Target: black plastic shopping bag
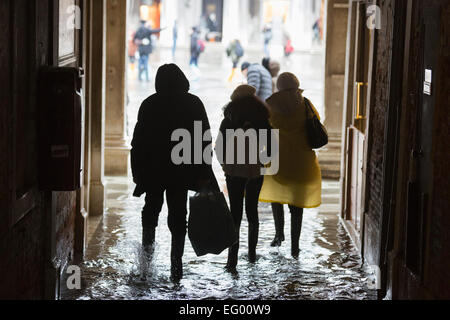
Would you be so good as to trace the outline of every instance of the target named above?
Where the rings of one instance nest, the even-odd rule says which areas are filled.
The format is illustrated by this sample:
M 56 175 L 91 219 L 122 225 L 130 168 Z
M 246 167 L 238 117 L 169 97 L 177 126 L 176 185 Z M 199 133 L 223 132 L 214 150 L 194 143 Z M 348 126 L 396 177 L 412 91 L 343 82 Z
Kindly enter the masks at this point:
M 188 235 L 194 250 L 198 257 L 208 254 L 219 254 L 236 243 L 238 240 L 238 234 L 232 217 L 223 193 L 215 191 L 203 191 L 190 198 L 190 210 L 188 226 Z

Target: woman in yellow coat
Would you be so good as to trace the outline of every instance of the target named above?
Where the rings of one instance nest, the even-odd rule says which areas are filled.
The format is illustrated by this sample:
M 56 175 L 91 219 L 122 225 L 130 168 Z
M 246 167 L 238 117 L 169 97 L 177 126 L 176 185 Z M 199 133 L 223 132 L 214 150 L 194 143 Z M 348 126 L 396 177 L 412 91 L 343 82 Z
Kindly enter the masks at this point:
M 260 195 L 260 201 L 272 203 L 276 232 L 275 238 L 271 246 L 280 246 L 285 239 L 284 234 L 284 215 L 283 204 L 289 205 L 291 216 L 291 251 L 293 257 L 298 258 L 299 252 L 299 242 L 303 217 L 303 208 L 314 208 L 321 205 L 321 172 L 316 154 L 309 145 L 307 140 L 306 123 L 307 117 L 313 117 L 312 112 L 307 109 L 299 81 L 293 73 L 283 73 L 279 78 L 277 84 L 279 91 L 266 100 L 269 107 L 271 127 L 279 130 L 279 170 L 277 174 L 272 176 L 265 176 L 263 185 Z M 313 106 L 313 110 L 319 118 L 317 111 Z

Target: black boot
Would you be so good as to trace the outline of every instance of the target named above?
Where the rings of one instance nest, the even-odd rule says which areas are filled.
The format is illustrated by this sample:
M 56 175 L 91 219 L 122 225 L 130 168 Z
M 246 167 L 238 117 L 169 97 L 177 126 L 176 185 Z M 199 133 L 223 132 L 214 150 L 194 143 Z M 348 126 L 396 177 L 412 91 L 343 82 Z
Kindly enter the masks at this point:
M 258 240 L 259 232 L 259 223 L 251 223 L 250 225 L 249 223 L 248 243 L 248 247 L 249 251 L 248 254 L 249 262 L 251 263 L 255 263 L 256 261 L 256 248 Z
M 298 259 L 300 251 L 299 246 L 302 225 L 303 215 L 303 209 L 301 208 L 292 207 L 291 210 L 291 253 L 293 258 Z
M 272 247 L 280 247 L 283 241 L 285 241 L 284 230 L 285 221 L 284 220 L 284 212 L 283 205 L 281 204 L 276 203 L 272 203 L 272 208 L 273 214 L 276 233 L 275 237 L 271 244 Z
M 142 246 L 145 253 L 149 255 L 153 254 L 154 250 L 155 234 L 155 228 L 151 227 L 143 227 L 142 238 Z
M 239 243 L 239 238 L 237 242 L 237 243 L 230 247 L 228 251 L 228 258 L 226 268 L 227 271 L 231 273 L 236 273 L 236 269 L 238 261 Z
M 182 279 L 183 275 L 182 257 L 184 252 L 185 239 L 185 235 L 181 236 L 172 236 L 171 259 L 171 278 L 170 276 L 171 281 L 177 283 Z

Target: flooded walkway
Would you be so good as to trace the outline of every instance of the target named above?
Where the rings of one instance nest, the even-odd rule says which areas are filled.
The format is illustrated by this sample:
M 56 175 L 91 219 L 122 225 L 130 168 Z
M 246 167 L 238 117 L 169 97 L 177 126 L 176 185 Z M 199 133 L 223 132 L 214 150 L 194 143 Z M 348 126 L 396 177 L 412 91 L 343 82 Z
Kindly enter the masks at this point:
M 141 238 L 140 212 L 143 205 L 143 199 L 132 198 L 133 185 L 124 178 L 109 178 L 107 186 L 107 208 L 104 217 L 90 218 L 88 246 L 85 261 L 82 265 L 82 289 L 73 291 L 62 290 L 62 299 L 142 299 L 157 300 L 200 299 L 231 299 L 244 300 L 265 299 L 269 300 L 298 299 L 375 299 L 375 292 L 367 288 L 367 268 L 362 266 L 358 253 L 340 222 L 337 213 L 321 212 L 335 206 L 334 195 L 338 182 L 324 182 L 324 196 L 328 201 L 321 210 L 305 210 L 304 221 L 300 243 L 301 251 L 299 260 L 294 260 L 290 255 L 289 215 L 286 211 L 286 240 L 281 248 L 270 248 L 270 243 L 274 236 L 274 227 L 270 207 L 266 204 L 260 204 L 260 235 L 257 251 L 257 264 L 250 264 L 247 260 L 247 225 L 245 217 L 241 229 L 241 245 L 237 277 L 225 272 L 227 251 L 218 256 L 196 257 L 187 236 L 184 260 L 184 277 L 178 285 L 172 284 L 169 279 L 170 273 L 170 233 L 167 226 L 167 207 L 164 207 L 156 237 L 157 246 L 153 262 L 149 265 L 142 257 L 140 248 Z
M 260 233 L 257 251 L 257 264 L 250 264 L 247 260 L 247 222 L 244 216 L 241 229 L 241 245 L 237 277 L 224 271 L 227 257 L 226 251 L 219 256 L 196 257 L 187 237 L 184 259 L 184 278 L 178 286 L 170 283 L 170 233 L 167 226 L 167 206 L 163 208 L 156 236 L 156 257 L 151 265 L 141 258 L 141 210 L 145 200 L 132 197 L 133 185 L 125 178 L 107 178 L 107 208 L 103 217 L 89 217 L 88 247 L 82 269 L 82 289 L 77 291 L 62 290 L 62 299 L 290 299 L 375 299 L 375 292 L 367 289 L 367 269 L 361 265 L 359 254 L 339 221 L 339 182 L 323 181 L 323 205 L 317 210 L 305 210 L 300 246 L 301 250 L 299 261 L 292 259 L 290 255 L 290 215 L 286 209 L 286 241 L 280 249 L 269 247 L 275 233 L 270 205 L 261 203 L 259 207 L 260 217 Z M 220 46 L 208 48 L 200 60 L 201 77 L 199 81 L 191 81 L 191 92 L 202 98 L 214 133 L 218 132 L 222 116 L 222 108 L 227 102 L 232 91 L 242 81 L 240 73 L 232 84 L 226 82 L 231 66 Z M 299 75 L 306 93 L 315 103 L 321 113 L 323 113 L 323 53 L 295 53 L 290 66 L 283 65 L 282 71 L 289 70 Z M 154 83 L 139 83 L 136 79 L 136 72 L 129 71 L 128 133 L 132 135 L 140 102 L 154 92 Z M 170 49 L 163 49 L 152 56 L 152 78 L 160 64 L 171 62 Z M 189 77 L 188 52 L 179 50 L 177 61 Z M 224 189 L 225 181 L 218 162 L 214 161 L 213 166 L 220 184 Z M 254 51 L 244 58 L 253 62 L 260 61 L 260 53 Z

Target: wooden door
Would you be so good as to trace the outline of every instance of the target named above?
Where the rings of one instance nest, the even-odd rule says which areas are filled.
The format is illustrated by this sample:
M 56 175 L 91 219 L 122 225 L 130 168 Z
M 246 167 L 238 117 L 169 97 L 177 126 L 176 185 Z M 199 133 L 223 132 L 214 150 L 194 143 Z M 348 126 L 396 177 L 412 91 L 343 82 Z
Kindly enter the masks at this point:
M 358 233 L 361 231 L 363 208 L 364 176 L 364 157 L 367 120 L 366 114 L 368 95 L 370 48 L 371 40 L 373 36 L 372 30 L 367 27 L 367 22 L 366 13 L 368 4 L 362 1 L 352 3 L 356 8 L 354 45 L 350 46 L 355 48 L 353 66 L 354 74 L 352 75 L 354 88 L 353 89 L 352 121 L 347 129 L 347 152 L 348 156 L 347 167 L 347 188 L 346 211 L 346 218 L 351 221 L 355 229 Z
M 436 76 L 438 64 L 438 51 L 440 43 L 440 11 L 435 8 L 425 9 L 422 24 L 422 44 L 423 49 L 421 62 L 422 70 L 422 80 L 419 84 L 418 91 L 420 97 L 420 106 L 417 112 L 417 121 L 415 145 L 415 149 L 411 151 L 412 168 L 409 179 L 406 237 L 406 266 L 419 278 L 423 277 L 424 267 L 423 263 L 425 259 L 426 235 L 428 227 L 427 222 L 430 210 L 430 198 L 433 182 L 433 160 L 432 156 L 433 144 L 434 113 L 436 101 Z

